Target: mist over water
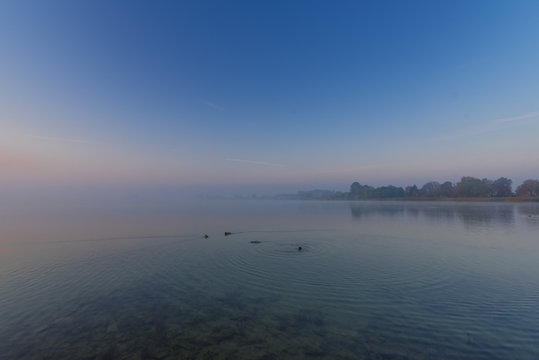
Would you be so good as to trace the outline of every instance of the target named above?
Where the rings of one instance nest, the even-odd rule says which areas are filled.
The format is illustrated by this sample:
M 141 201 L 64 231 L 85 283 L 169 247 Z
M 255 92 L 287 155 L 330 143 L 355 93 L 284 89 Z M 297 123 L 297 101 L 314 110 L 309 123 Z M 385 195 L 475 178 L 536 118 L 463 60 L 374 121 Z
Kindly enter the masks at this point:
M 252 359 L 291 358 L 506 359 L 536 359 L 539 355 L 539 276 L 538 254 L 539 204 L 425 202 L 391 202 L 182 200 L 171 197 L 93 199 L 86 202 L 30 203 L 1 207 L 0 211 L 0 359 L 110 359 L 224 358 Z

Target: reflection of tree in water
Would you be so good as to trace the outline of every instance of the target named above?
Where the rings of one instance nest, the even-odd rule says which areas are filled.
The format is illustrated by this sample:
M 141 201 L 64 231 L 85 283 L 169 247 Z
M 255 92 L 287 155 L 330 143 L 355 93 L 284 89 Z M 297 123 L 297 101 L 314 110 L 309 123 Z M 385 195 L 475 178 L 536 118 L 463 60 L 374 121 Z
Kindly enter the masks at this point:
M 359 219 L 375 216 L 384 217 L 392 219 L 408 216 L 414 218 L 423 217 L 429 220 L 434 220 L 446 222 L 453 222 L 456 218 L 463 222 L 466 226 L 483 226 L 494 222 L 504 225 L 509 225 L 513 224 L 515 220 L 514 205 L 510 204 L 476 203 L 429 203 L 431 204 L 421 203 L 383 204 L 364 203 L 366 204 L 351 204 L 351 213 L 354 218 Z M 539 210 L 536 206 L 534 214 L 539 214 Z M 539 215 L 535 215 L 539 219 Z
M 413 217 L 411 218 L 417 219 L 420 215 L 420 213 L 419 209 L 413 207 L 410 207 L 406 208 L 406 216 Z
M 504 225 L 510 225 L 514 223 L 515 219 L 514 210 L 514 206 L 505 204 L 471 204 L 469 205 L 463 204 L 455 206 L 456 212 L 459 218 L 464 224 L 472 226 L 476 225 L 480 226 L 492 223 L 493 222 L 500 223 Z
M 372 216 L 382 216 L 394 218 L 395 217 L 402 217 L 405 215 L 406 207 L 405 205 L 395 204 L 380 204 L 366 203 L 358 205 L 352 204 L 351 207 L 351 213 L 354 218 L 364 218 Z
M 453 222 L 455 218 L 456 212 L 453 205 L 439 204 L 441 205 L 437 205 L 425 207 L 421 207 L 421 215 L 430 220 Z

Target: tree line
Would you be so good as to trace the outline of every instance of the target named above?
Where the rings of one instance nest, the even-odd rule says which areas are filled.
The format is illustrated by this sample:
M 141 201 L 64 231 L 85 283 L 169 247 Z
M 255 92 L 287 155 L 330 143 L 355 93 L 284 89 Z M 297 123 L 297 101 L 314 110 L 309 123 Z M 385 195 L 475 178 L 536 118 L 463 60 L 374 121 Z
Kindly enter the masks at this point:
M 465 176 L 458 182 L 454 184 L 449 181 L 441 183 L 434 181 L 427 182 L 420 188 L 415 185 L 407 186 L 404 188 L 391 185 L 378 187 L 374 187 L 367 185 L 363 185 L 358 182 L 354 182 L 350 187 L 350 193 L 341 193 L 339 196 L 350 199 L 379 199 L 402 198 L 423 198 L 427 199 L 440 198 L 484 198 L 497 197 L 499 198 L 516 196 L 521 197 L 535 197 L 539 196 L 539 180 L 530 179 L 526 180 L 516 188 L 514 193 L 512 189 L 512 180 L 504 177 L 501 177 L 495 180 L 474 178 L 476 177 Z

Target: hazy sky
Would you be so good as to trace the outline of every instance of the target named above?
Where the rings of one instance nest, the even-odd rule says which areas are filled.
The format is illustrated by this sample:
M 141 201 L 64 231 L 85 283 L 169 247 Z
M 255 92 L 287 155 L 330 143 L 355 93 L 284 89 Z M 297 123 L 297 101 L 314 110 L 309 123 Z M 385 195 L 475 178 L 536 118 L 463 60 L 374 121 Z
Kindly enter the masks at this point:
M 249 191 L 324 188 L 345 190 L 353 180 L 373 185 L 422 183 L 432 180 L 455 180 L 464 175 L 494 178 L 505 175 L 516 181 L 539 177 L 539 1 L 324 1 L 26 1 L 0 1 L 0 186 L 80 185 L 177 187 L 218 189 L 246 187 Z

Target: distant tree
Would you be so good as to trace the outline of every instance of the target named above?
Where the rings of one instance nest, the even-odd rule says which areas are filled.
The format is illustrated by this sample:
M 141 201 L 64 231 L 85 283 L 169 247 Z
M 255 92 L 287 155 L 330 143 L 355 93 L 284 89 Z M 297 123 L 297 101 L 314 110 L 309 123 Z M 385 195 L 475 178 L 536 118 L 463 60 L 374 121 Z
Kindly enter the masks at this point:
M 440 184 L 439 182 L 433 181 L 428 182 L 419 189 L 416 185 L 408 186 L 405 189 L 391 185 L 376 188 L 368 185 L 362 185 L 358 182 L 351 183 L 350 192 L 342 194 L 332 193 L 330 198 L 369 199 L 382 199 L 406 197 L 413 198 L 432 198 L 430 199 L 457 197 L 469 197 L 473 198 L 492 197 L 505 197 L 513 195 L 512 188 L 512 180 L 504 177 L 501 177 L 494 181 L 485 178 L 481 179 L 469 176 L 464 176 L 460 181 L 455 184 L 449 181 Z M 519 196 L 539 196 L 539 180 L 530 180 L 526 181 L 516 189 Z
M 454 189 L 453 184 L 449 181 L 447 181 L 440 185 L 440 195 L 443 197 L 453 197 L 454 195 Z
M 405 192 L 403 188 L 390 185 L 377 188 L 370 186 L 366 185 L 362 185 L 358 182 L 354 182 L 350 188 L 350 199 L 379 199 L 403 197 L 405 197 Z
M 357 194 L 359 193 L 362 186 L 361 185 L 359 182 L 355 182 L 351 184 L 350 188 L 350 192 L 353 196 L 353 194 Z
M 457 183 L 455 187 L 455 195 L 461 197 L 486 197 L 491 196 L 492 192 L 491 186 L 491 182 L 486 178 L 482 179 L 471 177 L 462 177 L 460 182 Z
M 421 196 L 428 197 L 439 197 L 440 195 L 440 185 L 439 183 L 435 181 L 431 181 L 423 185 L 423 186 L 419 192 Z
M 512 188 L 512 180 L 504 177 L 500 177 L 491 184 L 491 188 L 493 196 L 500 197 L 506 197 L 511 196 L 513 195 Z
M 493 192 L 492 187 L 493 181 L 486 178 L 483 178 L 481 181 L 483 185 L 481 189 L 484 193 L 484 194 L 480 196 L 486 197 L 489 197 L 493 195 Z
M 342 200 L 346 199 L 346 195 L 348 195 L 344 192 L 340 192 L 338 191 L 333 195 L 332 199 L 338 200 Z
M 375 196 L 373 187 L 366 185 L 362 185 L 357 182 L 355 182 L 351 185 L 350 190 L 350 198 L 353 199 L 365 199 L 374 198 Z
M 375 189 L 374 192 L 373 197 L 382 199 L 387 198 L 395 198 L 404 197 L 405 193 L 403 188 L 390 185 L 388 186 L 383 186 Z
M 414 186 L 407 186 L 405 190 L 405 196 L 408 197 L 418 197 L 419 195 L 419 190 L 416 185 L 412 185 Z
M 530 179 L 526 180 L 516 188 L 516 195 L 520 197 L 522 197 L 529 196 L 527 197 L 535 196 L 539 196 L 539 180 Z

